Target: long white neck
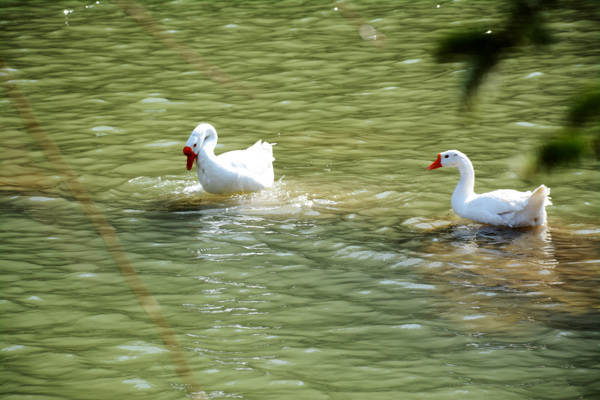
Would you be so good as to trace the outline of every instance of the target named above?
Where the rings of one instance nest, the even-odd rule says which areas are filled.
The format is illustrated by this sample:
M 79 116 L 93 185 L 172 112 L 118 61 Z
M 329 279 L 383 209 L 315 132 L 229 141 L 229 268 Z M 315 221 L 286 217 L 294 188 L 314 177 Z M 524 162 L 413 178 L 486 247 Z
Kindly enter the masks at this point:
M 474 187 L 475 175 L 473 166 L 469 159 L 465 157 L 466 158 L 461 158 L 460 162 L 458 166 L 460 177 L 459 181 L 453 193 L 451 202 L 454 209 L 461 204 L 463 204 L 466 199 L 474 194 Z
M 199 152 L 199 158 L 214 161 L 216 157 L 214 153 L 218 138 L 215 132 L 206 136 L 203 142 Z

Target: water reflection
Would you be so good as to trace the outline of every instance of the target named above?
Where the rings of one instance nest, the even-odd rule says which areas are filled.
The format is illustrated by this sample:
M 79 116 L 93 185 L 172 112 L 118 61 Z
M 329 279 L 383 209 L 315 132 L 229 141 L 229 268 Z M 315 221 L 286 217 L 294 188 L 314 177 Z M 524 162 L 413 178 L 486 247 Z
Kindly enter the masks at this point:
M 589 325 L 590 318 L 600 324 L 600 301 L 596 288 L 600 281 L 597 274 L 597 266 L 600 261 L 600 241 L 596 237 L 588 235 L 573 235 L 572 230 L 544 227 L 529 229 L 510 229 L 467 223 L 458 223 L 426 232 L 422 250 L 429 258 L 436 259 L 422 268 L 423 274 L 436 283 L 437 288 L 457 305 L 452 315 L 445 315 L 461 324 L 468 330 L 482 332 L 520 329 L 519 323 L 536 320 L 553 326 L 558 321 L 564 324 L 567 319 L 571 325 Z

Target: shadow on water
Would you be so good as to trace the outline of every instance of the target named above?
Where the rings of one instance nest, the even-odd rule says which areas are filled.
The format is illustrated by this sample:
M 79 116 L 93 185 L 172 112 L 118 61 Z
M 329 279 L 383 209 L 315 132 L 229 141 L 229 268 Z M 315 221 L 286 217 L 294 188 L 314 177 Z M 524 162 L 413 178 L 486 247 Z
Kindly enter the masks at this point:
M 434 281 L 441 292 L 457 305 L 459 312 L 449 317 L 461 320 L 472 329 L 485 332 L 507 329 L 516 329 L 515 323 L 534 320 L 553 327 L 568 327 L 576 329 L 596 329 L 600 324 L 600 297 L 597 289 L 600 282 L 600 238 L 593 232 L 582 232 L 560 227 L 542 227 L 530 229 L 513 229 L 457 223 L 425 231 L 421 249 L 432 261 L 421 271 L 428 280 Z

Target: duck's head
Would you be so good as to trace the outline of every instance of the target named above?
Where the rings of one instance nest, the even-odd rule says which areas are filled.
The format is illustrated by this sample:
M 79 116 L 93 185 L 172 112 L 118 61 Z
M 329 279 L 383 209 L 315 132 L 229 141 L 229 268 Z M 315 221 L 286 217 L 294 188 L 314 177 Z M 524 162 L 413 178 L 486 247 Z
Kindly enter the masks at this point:
M 216 132 L 215 128 L 211 125 L 206 123 L 201 123 L 193 130 L 185 145 L 183 149 L 183 154 L 187 156 L 187 164 L 186 166 L 188 171 L 192 169 L 194 161 L 197 157 L 200 150 L 206 139 L 213 136 L 216 137 Z
M 467 159 L 466 155 L 457 150 L 449 150 L 442 153 L 439 153 L 437 159 L 426 169 L 429 170 L 445 167 L 457 167 Z

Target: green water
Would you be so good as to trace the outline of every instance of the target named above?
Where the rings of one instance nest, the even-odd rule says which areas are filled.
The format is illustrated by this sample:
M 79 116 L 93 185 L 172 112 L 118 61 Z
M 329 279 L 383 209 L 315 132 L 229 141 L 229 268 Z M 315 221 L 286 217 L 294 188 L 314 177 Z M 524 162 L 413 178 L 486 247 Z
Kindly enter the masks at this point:
M 0 54 L 9 68 L 0 72 L 24 94 L 36 118 L 104 217 L 172 330 L 195 381 L 209 399 L 591 399 L 600 396 L 600 273 L 600 174 L 594 161 L 525 179 L 520 173 L 527 154 L 561 127 L 570 96 L 597 79 L 600 71 L 600 32 L 593 6 L 550 13 L 548 24 L 559 41 L 548 49 L 525 48 L 504 60 L 482 87 L 473 113 L 460 113 L 458 103 L 464 64 L 435 64 L 431 54 L 436 39 L 457 27 L 475 25 L 495 30 L 503 18 L 499 1 L 298 2 L 139 1 L 149 20 L 110 1 L 1 1 L 0 6 Z M 55 164 L 3 87 L 0 102 L 0 211 L 1 399 L 180 399 L 190 395 L 171 352 L 111 256 L 104 241 Z M 469 155 L 475 166 L 479 192 L 502 188 L 529 190 L 543 183 L 551 188 L 554 205 L 548 208 L 548 228 L 520 231 L 487 227 L 457 218 L 450 209 L 450 197 L 458 178 L 457 170 L 424 171 L 441 151 L 455 148 Z M 182 148 L 191 130 L 200 121 L 212 123 L 220 133 L 218 152 L 248 147 L 259 139 L 274 142 L 276 181 L 274 188 L 252 195 L 220 196 L 203 193 L 194 174 L 187 174 Z M 378 41 L 369 40 L 365 23 L 377 28 Z

